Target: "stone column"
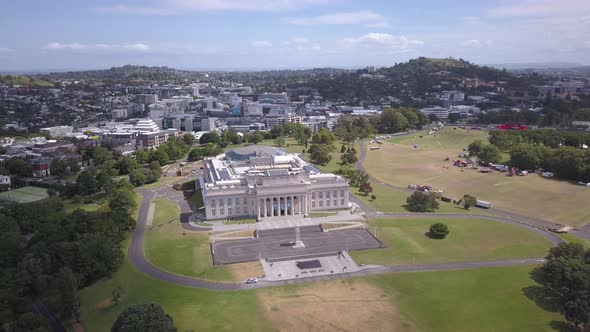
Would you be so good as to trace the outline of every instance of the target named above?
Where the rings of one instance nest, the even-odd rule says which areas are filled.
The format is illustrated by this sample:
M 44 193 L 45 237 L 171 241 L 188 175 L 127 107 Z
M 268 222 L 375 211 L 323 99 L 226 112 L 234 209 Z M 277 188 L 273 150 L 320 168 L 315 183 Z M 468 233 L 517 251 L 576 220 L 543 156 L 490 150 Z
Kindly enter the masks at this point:
M 267 217 L 267 199 L 265 198 L 263 198 L 263 203 L 264 201 L 263 207 L 264 217 Z
M 290 210 L 289 208 L 291 215 L 293 215 L 295 214 L 294 201 L 294 196 L 290 196 Z
M 261 218 L 261 201 L 259 198 L 257 201 L 257 219 L 260 220 Z
M 299 195 L 298 198 L 298 214 L 302 214 L 302 203 L 303 195 Z
M 304 214 L 307 215 L 308 213 L 308 206 L 307 195 L 304 195 Z

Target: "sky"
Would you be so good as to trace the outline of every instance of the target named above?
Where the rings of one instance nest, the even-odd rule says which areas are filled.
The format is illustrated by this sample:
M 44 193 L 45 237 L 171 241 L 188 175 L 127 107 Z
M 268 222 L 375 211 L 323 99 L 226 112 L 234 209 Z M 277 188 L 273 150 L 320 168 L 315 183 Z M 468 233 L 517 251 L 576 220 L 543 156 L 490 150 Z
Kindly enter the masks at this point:
M 189 69 L 281 69 L 285 68 L 390 66 L 420 56 L 461 58 L 480 64 L 570 62 L 590 65 L 590 0 L 294 0 L 17 0 L 0 0 L 0 70 L 13 71 L 96 69 L 129 64 L 161 66 Z

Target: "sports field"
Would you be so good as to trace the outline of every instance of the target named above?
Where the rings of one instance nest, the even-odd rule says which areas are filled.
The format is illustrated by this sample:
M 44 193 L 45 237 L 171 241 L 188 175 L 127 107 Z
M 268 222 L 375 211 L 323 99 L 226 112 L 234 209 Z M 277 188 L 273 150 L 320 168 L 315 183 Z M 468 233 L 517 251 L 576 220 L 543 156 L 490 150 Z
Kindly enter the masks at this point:
M 27 186 L 7 191 L 0 192 L 0 204 L 13 202 L 16 203 L 29 203 L 39 201 L 48 198 L 47 189 L 43 188 L 30 186 Z
M 393 265 L 441 263 L 471 261 L 480 261 L 523 258 L 545 257 L 551 245 L 549 241 L 540 235 L 521 227 L 482 219 L 459 219 L 443 218 L 434 220 L 425 218 L 411 218 L 407 219 L 369 219 L 369 231 L 375 233 L 385 246 L 384 248 L 349 252 L 357 263 Z M 425 233 L 434 222 L 442 222 L 450 228 L 450 234 L 444 239 L 440 240 L 428 238 Z
M 367 157 L 363 164 L 369 174 L 381 181 L 400 186 L 411 184 L 426 184 L 445 191 L 445 196 L 459 198 L 466 193 L 472 194 L 479 199 L 492 202 L 492 207 L 526 216 L 534 217 L 572 226 L 580 226 L 590 222 L 590 209 L 585 208 L 590 199 L 590 189 L 563 181 L 543 178 L 535 174 L 519 177 L 507 177 L 504 173 L 496 172 L 485 174 L 472 169 L 455 167 L 451 164 L 468 144 L 476 139 L 485 139 L 488 133 L 482 131 L 455 129 L 446 127 L 435 135 L 419 134 L 396 138 L 381 146 L 379 150 L 367 151 Z M 451 161 L 444 161 L 447 157 Z

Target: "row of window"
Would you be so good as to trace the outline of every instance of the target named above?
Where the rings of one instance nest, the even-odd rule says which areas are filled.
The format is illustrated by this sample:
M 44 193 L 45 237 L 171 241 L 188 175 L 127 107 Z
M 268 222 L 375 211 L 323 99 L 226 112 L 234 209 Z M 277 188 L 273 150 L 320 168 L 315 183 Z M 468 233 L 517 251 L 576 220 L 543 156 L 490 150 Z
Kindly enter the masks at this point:
M 337 198 L 338 196 L 338 191 L 330 191 L 322 192 L 324 191 L 320 191 L 318 192 L 317 192 L 320 199 L 324 198 L 324 194 L 326 199 L 331 197 L 331 194 L 333 198 Z M 340 197 L 344 197 L 345 195 L 345 190 L 341 190 L 340 193 Z M 313 192 L 311 193 L 312 197 L 310 198 L 315 199 L 316 197 L 316 192 Z
M 235 210 L 232 210 L 232 208 L 228 208 L 227 211 L 227 215 L 230 215 L 234 214 L 231 212 L 235 212 L 235 215 L 239 215 L 242 213 L 242 209 L 239 207 L 235 207 Z M 220 208 L 219 211 L 219 215 L 223 216 L 224 214 L 225 216 L 225 210 L 224 208 Z M 211 214 L 212 216 L 216 216 L 217 212 L 217 210 L 215 209 L 211 209 Z M 244 207 L 243 210 L 243 214 L 247 214 L 247 207 Z
M 318 203 L 318 207 L 322 207 L 324 206 L 324 202 L 323 200 L 319 200 Z M 325 202 L 325 206 L 328 207 L 330 207 L 331 200 L 326 200 Z M 338 205 L 338 201 L 339 200 L 335 199 L 333 201 L 333 206 L 337 206 Z M 345 205 L 345 200 L 343 197 L 340 201 L 340 205 Z M 312 208 L 315 208 L 316 206 L 316 201 L 312 201 Z
M 238 197 L 235 198 L 219 199 L 217 204 L 221 207 L 223 207 L 226 201 L 228 206 L 236 205 L 240 205 L 240 200 L 242 200 Z M 217 200 L 213 199 L 210 202 L 211 207 L 216 207 L 217 203 Z M 248 203 L 247 197 L 243 197 L 243 204 L 247 204 L 247 201 Z

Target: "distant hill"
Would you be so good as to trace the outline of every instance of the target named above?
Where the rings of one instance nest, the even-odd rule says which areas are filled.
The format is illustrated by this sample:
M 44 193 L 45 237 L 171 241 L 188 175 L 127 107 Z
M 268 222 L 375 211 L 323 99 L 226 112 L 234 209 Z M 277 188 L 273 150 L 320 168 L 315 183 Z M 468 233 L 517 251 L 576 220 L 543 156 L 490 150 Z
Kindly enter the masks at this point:
M 97 70 L 91 70 L 60 72 L 54 72 L 45 76 L 58 79 L 89 80 L 108 80 L 135 79 L 139 80 L 143 79 L 150 80 L 161 80 L 181 78 L 189 78 L 200 77 L 202 74 L 192 71 L 175 69 L 167 67 L 154 67 L 131 65 L 127 65 L 119 67 L 113 67 L 109 69 Z
M 4 76 L 0 75 L 0 83 L 2 83 L 11 86 L 17 86 L 40 87 L 53 87 L 54 85 L 53 83 L 48 81 L 28 76 L 18 75 L 6 75 Z

